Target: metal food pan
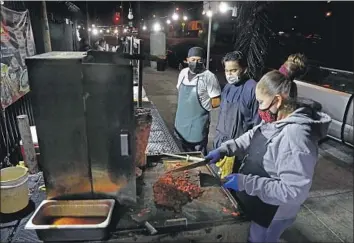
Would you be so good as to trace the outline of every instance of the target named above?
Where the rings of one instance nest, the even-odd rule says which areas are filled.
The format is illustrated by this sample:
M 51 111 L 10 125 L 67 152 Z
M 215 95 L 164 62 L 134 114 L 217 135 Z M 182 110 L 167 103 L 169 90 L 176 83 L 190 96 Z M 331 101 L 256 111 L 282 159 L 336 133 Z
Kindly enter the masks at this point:
M 113 199 L 105 199 L 103 200 L 45 200 L 41 203 L 25 226 L 25 229 L 30 230 L 35 230 L 39 239 L 43 241 L 74 241 L 101 240 L 106 239 L 109 233 L 108 228 L 110 223 L 115 202 Z

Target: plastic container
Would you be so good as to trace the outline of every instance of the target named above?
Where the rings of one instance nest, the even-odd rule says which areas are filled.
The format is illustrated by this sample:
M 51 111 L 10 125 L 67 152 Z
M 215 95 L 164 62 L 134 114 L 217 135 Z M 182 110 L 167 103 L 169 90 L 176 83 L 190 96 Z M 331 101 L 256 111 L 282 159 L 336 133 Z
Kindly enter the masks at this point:
M 28 205 L 29 201 L 28 176 L 28 169 L 23 167 L 9 167 L 7 168 L 1 169 L 0 174 L 1 201 L 0 206 L 0 212 L 3 213 L 8 214 L 17 212 L 23 209 Z

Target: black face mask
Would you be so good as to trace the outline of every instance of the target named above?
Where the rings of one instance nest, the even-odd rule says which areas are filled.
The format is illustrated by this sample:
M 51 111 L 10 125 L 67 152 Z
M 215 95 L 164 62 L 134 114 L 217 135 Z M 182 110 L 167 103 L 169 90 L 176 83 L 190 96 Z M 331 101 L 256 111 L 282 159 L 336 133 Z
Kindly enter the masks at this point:
M 197 74 L 203 71 L 204 67 L 202 62 L 189 62 L 188 65 L 191 72 Z

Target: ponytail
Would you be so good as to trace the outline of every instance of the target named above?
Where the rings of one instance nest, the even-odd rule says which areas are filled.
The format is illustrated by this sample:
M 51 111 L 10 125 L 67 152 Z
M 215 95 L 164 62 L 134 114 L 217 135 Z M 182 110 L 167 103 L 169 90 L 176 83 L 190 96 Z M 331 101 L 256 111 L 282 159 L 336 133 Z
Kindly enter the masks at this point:
M 301 76 L 305 74 L 307 65 L 307 59 L 305 55 L 298 53 L 297 54 L 293 54 L 289 56 L 285 62 L 279 69 L 279 71 L 289 79 L 292 80 Z

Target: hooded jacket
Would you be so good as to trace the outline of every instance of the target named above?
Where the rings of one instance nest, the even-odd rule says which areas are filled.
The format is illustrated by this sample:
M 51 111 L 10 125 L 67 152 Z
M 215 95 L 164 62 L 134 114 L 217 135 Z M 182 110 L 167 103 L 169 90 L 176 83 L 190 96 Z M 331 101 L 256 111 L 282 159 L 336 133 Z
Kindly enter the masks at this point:
M 300 107 L 286 118 L 273 123 L 262 123 L 247 132 L 235 140 L 230 140 L 222 144 L 218 149 L 223 155 L 231 156 L 244 153 L 250 144 L 251 140 L 256 129 L 260 129 L 261 133 L 268 139 L 266 152 L 263 158 L 263 166 L 271 178 L 239 174 L 238 179 L 238 186 L 240 191 L 245 191 L 248 195 L 257 196 L 264 202 L 273 205 L 278 205 L 279 207 L 274 219 L 278 220 L 283 219 L 290 219 L 295 217 L 301 206 L 307 198 L 311 187 L 316 163 L 318 158 L 318 141 L 326 136 L 331 119 L 327 114 L 317 111 L 310 107 Z

